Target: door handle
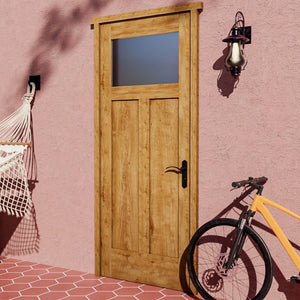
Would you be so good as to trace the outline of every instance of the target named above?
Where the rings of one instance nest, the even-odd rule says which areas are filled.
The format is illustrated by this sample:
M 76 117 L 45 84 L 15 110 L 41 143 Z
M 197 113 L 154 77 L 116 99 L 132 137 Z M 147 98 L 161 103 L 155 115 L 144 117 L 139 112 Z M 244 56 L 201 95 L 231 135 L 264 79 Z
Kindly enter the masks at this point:
M 181 168 L 180 168 L 176 166 L 168 166 L 165 171 L 166 172 L 174 172 L 182 174 L 182 187 L 185 188 L 187 187 L 187 162 L 188 161 L 184 160 L 182 162 Z

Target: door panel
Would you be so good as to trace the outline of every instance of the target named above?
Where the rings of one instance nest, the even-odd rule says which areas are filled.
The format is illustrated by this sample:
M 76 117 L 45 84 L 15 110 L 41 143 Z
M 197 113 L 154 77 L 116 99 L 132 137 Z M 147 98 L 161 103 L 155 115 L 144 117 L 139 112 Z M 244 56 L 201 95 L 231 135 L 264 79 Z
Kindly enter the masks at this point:
M 100 256 L 101 266 L 101 275 L 119 278 L 172 288 L 181 289 L 179 269 L 180 260 L 189 241 L 190 205 L 190 186 L 183 188 L 181 184 L 181 175 L 174 172 L 164 172 L 167 166 L 180 166 L 183 160 L 189 161 L 190 151 L 190 13 L 179 13 L 160 17 L 154 17 L 136 20 L 108 23 L 100 26 L 100 123 L 100 218 L 101 226 L 100 230 L 101 246 Z M 179 36 L 178 50 L 179 52 L 178 65 L 179 83 L 124 86 L 112 86 L 112 48 L 113 40 L 130 37 L 161 34 L 166 32 L 178 32 Z
M 171 172 L 164 173 L 166 166 L 178 166 L 179 162 L 178 158 L 179 154 L 178 143 L 179 143 L 178 134 L 179 120 L 178 109 L 178 99 L 157 99 L 150 101 L 150 214 L 150 253 L 171 257 L 178 257 L 178 217 L 179 213 L 178 208 L 178 196 L 179 178 L 178 174 Z
M 111 199 L 112 203 L 112 220 L 118 220 L 118 222 L 112 222 L 112 247 L 116 249 L 121 249 L 134 251 L 138 251 L 138 211 L 138 202 L 139 198 L 138 193 L 138 155 L 139 125 L 138 101 L 113 101 L 112 104 L 112 195 Z
M 161 34 L 170 32 L 174 32 L 178 31 L 179 18 L 181 14 L 172 14 L 174 15 L 160 16 L 141 19 L 130 20 L 125 22 L 118 22 L 110 24 L 111 32 L 111 36 L 112 40 L 115 39 L 133 37 L 140 36 L 144 36 L 156 34 Z

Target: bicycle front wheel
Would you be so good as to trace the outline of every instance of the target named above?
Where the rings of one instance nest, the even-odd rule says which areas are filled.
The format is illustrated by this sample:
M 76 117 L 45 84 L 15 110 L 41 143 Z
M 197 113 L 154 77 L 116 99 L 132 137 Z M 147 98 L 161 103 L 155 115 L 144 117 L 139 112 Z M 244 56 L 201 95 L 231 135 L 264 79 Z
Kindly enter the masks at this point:
M 261 237 L 250 226 L 245 226 L 244 229 L 246 236 L 245 242 L 239 257 L 232 268 L 228 270 L 223 267 L 227 259 L 235 237 L 239 221 L 231 219 L 216 219 L 205 224 L 197 230 L 192 238 L 188 247 L 187 260 L 189 275 L 196 289 L 204 299 L 210 300 L 214 299 L 221 300 L 251 300 L 256 300 L 263 299 L 269 291 L 272 281 L 272 260 L 268 249 Z

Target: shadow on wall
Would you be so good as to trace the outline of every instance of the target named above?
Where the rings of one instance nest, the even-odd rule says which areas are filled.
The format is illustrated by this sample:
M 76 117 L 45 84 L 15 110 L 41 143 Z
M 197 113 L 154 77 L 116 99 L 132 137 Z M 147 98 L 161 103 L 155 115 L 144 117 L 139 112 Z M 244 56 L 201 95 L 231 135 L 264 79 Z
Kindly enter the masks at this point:
M 41 28 L 40 33 L 33 45 L 31 53 L 32 57 L 28 65 L 27 71 L 25 73 L 24 78 L 28 78 L 29 75 L 41 75 L 42 86 L 46 83 L 50 77 L 54 73 L 55 63 L 54 56 L 66 54 L 77 46 L 80 40 L 80 32 L 78 29 L 84 24 L 89 24 L 90 13 L 97 11 L 105 6 L 110 0 L 88 0 L 75 7 L 71 8 L 69 12 L 59 7 L 53 7 L 46 13 L 44 26 Z M 36 219 L 36 215 L 34 207 L 33 207 L 29 218 L 18 218 L 14 216 L 10 216 L 4 213 L 0 213 L 0 253 L 3 255 L 23 255 L 38 252 L 40 237 Z M 32 196 L 37 180 L 37 171 L 34 150 L 34 141 L 32 146 L 24 158 L 28 174 L 29 189 Z M 20 94 L 25 90 L 23 85 L 19 87 Z M 34 137 L 32 124 L 31 123 L 32 137 Z
M 272 256 L 273 268 L 273 276 L 278 284 L 278 291 L 282 293 L 286 296 L 286 299 L 293 300 L 298 299 L 300 291 L 300 284 L 292 283 L 284 276 L 274 258 Z M 214 219 L 217 219 L 225 217 L 231 212 L 233 211 L 241 216 L 249 209 L 248 205 L 243 200 L 253 192 L 253 188 L 249 188 L 251 189 L 246 190 L 237 198 L 229 205 L 222 210 Z M 254 219 L 251 226 L 259 228 L 268 233 L 274 235 L 273 231 L 270 228 Z M 300 251 L 300 246 L 290 241 L 295 250 Z M 287 255 L 284 251 L 283 255 Z M 290 276 L 298 274 L 290 274 Z M 272 252 L 270 248 L 271 256 Z
M 48 10 L 45 15 L 45 20 L 44 24 L 41 28 L 40 33 L 32 48 L 32 57 L 25 75 L 32 74 L 36 74 L 41 75 L 42 84 L 45 84 L 54 72 L 55 64 L 55 57 L 66 54 L 75 48 L 81 40 L 81 32 L 79 29 L 82 25 L 87 26 L 88 29 L 90 14 L 103 8 L 111 0 L 88 0 L 72 8 L 68 11 L 64 8 L 56 6 Z M 24 87 L 20 87 L 22 90 Z
M 217 81 L 217 85 L 219 93 L 223 96 L 229 98 L 229 97 L 233 92 L 234 88 L 236 87 L 238 83 L 227 69 L 225 65 L 225 60 L 227 56 L 228 52 L 227 46 L 223 51 L 223 55 L 219 58 L 217 60 L 213 65 L 213 69 L 215 70 L 219 70 L 219 73 Z

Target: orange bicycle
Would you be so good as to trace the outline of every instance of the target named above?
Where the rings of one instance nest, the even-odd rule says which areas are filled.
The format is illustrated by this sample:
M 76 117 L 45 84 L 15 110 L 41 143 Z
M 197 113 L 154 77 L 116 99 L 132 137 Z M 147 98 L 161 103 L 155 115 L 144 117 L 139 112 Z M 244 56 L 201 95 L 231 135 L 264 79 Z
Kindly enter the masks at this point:
M 255 300 L 264 299 L 268 292 L 272 284 L 273 272 L 271 255 L 265 243 L 261 237 L 251 226 L 251 222 L 256 212 L 260 212 L 269 225 L 300 272 L 300 258 L 284 233 L 266 206 L 268 205 L 280 210 L 297 219 L 300 220 L 300 216 L 296 214 L 284 207 L 262 196 L 263 184 L 267 181 L 267 177 L 253 178 L 249 177 L 249 179 L 231 183 L 234 188 L 247 187 L 251 187 L 257 190 L 256 194 L 250 208 L 243 216 L 240 220 L 231 219 L 227 218 L 215 219 L 206 223 L 197 230 L 193 236 L 189 244 L 187 254 L 187 262 L 189 275 L 196 289 L 203 298 L 209 300 L 236 300 L 240 299 Z M 291 276 L 291 282 L 300 283 L 300 276 Z

